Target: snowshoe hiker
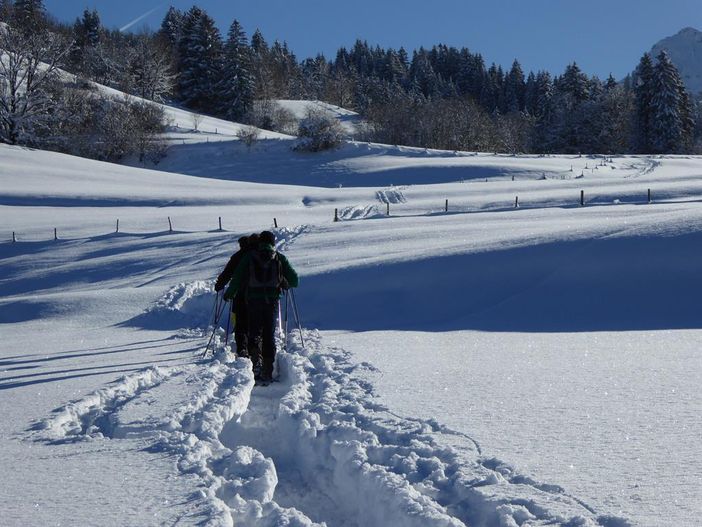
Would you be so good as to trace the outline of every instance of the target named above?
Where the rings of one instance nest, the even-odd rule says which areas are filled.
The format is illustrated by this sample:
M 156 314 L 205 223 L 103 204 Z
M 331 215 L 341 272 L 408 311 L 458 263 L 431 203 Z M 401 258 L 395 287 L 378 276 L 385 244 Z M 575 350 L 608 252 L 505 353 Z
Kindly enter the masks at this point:
M 257 380 L 271 382 L 276 352 L 275 339 L 275 331 L 280 299 L 283 290 L 298 286 L 299 281 L 298 276 L 285 256 L 275 250 L 275 236 L 270 230 L 260 233 L 258 246 L 246 253 L 234 272 L 228 289 L 225 294 L 225 299 L 235 298 L 243 288 L 248 312 L 248 348 Z
M 237 355 L 240 356 L 248 357 L 247 335 L 248 333 L 248 315 L 244 295 L 239 295 L 231 302 L 231 312 L 229 316 L 234 323 L 234 335 Z M 243 236 L 238 239 L 239 249 L 232 255 L 221 274 L 219 275 L 215 284 L 215 291 L 219 292 L 227 286 L 236 268 L 250 248 L 258 246 L 258 234 L 248 236 Z

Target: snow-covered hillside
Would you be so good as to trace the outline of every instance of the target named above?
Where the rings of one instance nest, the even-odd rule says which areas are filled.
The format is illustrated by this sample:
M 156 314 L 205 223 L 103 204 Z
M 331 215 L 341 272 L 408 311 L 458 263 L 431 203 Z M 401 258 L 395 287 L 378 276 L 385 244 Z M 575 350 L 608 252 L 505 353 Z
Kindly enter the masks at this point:
M 158 170 L 119 166 L 15 147 L 0 146 L 0 419 L 3 525 L 146 525 L 431 525 L 512 526 L 516 525 L 693 526 L 702 518 L 699 451 L 702 366 L 697 343 L 702 335 L 697 306 L 702 283 L 697 264 L 702 233 L 702 160 L 696 158 L 497 156 L 351 143 L 337 151 L 316 155 L 294 153 L 287 137 L 264 139 L 249 151 L 233 139 L 235 124 L 223 142 L 175 142 Z M 200 361 L 215 306 L 211 285 L 241 235 L 271 227 L 275 217 L 280 247 L 300 273 L 299 303 L 304 334 L 292 330 L 289 349 L 279 356 L 280 383 L 254 388 L 248 361 L 225 355 L 222 330 L 215 336 L 216 360 Z

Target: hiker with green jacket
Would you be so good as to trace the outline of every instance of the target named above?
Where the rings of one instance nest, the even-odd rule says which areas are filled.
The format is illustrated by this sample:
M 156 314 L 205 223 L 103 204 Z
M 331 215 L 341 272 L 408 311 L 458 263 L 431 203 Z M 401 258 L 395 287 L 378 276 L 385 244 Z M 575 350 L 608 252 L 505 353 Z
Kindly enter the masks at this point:
M 297 274 L 288 261 L 286 257 L 275 250 L 275 235 L 269 231 L 264 231 L 259 236 L 258 248 L 252 248 L 245 254 L 233 273 L 229 286 L 224 295 L 224 299 L 231 300 L 239 294 L 243 294 L 248 308 L 249 323 L 248 332 L 248 350 L 257 380 L 268 381 L 272 380 L 273 368 L 276 353 L 275 340 L 275 330 L 279 307 L 279 302 L 282 291 L 291 287 L 297 287 L 299 282 Z

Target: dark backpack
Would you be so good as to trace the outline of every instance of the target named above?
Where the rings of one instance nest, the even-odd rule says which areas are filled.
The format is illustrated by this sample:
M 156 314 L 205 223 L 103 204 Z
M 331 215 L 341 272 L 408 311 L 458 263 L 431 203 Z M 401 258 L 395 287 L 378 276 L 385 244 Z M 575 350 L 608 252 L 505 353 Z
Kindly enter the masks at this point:
M 249 278 L 247 288 L 261 288 L 280 289 L 284 283 L 282 263 L 276 251 L 259 250 L 250 252 Z

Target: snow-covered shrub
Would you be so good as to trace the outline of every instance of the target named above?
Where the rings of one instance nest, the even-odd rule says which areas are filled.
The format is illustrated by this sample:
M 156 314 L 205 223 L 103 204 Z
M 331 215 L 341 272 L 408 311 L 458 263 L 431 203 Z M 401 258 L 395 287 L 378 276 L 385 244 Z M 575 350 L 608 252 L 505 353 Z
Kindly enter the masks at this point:
M 79 156 L 108 161 L 117 161 L 129 156 L 136 156 L 141 161 L 157 162 L 163 155 L 165 146 L 159 135 L 164 131 L 165 119 L 163 109 L 159 106 L 144 102 L 138 102 L 128 96 L 115 98 L 104 97 L 99 91 L 84 90 L 77 84 L 56 83 L 53 88 L 52 96 L 56 101 L 56 108 L 52 115 L 46 130 L 37 140 L 37 146 Z
M 253 126 L 244 126 L 236 132 L 236 135 L 240 141 L 242 141 L 249 149 L 256 143 L 258 139 L 260 134 L 260 130 Z
M 344 131 L 339 121 L 333 116 L 323 111 L 317 110 L 310 110 L 305 118 L 300 121 L 298 132 L 299 141 L 294 149 L 298 151 L 316 152 L 336 148 L 344 141 Z
M 292 135 L 296 133 L 296 120 L 294 115 L 288 110 L 284 108 L 274 101 L 270 100 L 260 100 L 255 102 L 245 118 L 245 122 L 258 128 Z

